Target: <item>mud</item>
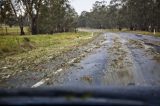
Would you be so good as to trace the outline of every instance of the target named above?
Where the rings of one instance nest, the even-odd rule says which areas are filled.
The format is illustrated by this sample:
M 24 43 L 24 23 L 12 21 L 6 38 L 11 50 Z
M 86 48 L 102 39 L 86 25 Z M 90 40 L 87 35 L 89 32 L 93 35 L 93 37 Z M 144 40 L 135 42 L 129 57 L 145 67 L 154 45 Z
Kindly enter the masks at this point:
M 103 40 L 101 40 L 100 39 L 98 48 L 95 48 L 79 61 L 79 63 L 74 63 L 74 66 L 66 68 L 64 72 L 59 74 L 56 81 L 52 78 L 51 79 L 49 87 L 55 86 L 68 85 L 92 86 L 97 85 L 104 85 L 133 86 L 137 86 L 160 85 L 160 68 L 159 64 L 160 64 L 155 57 L 156 56 L 158 57 L 159 55 L 156 50 L 152 47 L 145 44 L 146 40 L 152 42 L 158 42 L 158 38 L 154 38 L 149 36 L 145 36 L 141 35 L 140 37 L 133 34 L 125 33 L 106 33 L 104 34 L 103 35 Z M 45 87 L 46 85 L 42 86 Z

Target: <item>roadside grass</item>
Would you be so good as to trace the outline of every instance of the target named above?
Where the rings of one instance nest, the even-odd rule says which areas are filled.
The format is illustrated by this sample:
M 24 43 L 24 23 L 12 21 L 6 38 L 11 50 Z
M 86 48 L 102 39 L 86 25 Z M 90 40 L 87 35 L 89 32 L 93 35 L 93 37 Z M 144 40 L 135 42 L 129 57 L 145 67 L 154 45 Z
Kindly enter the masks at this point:
M 9 55 L 18 54 L 24 52 L 30 51 L 35 49 L 39 49 L 41 48 L 45 49 L 45 47 L 50 47 L 58 49 L 59 48 L 72 46 L 76 46 L 82 43 L 86 40 L 89 39 L 91 34 L 86 32 L 80 32 L 76 33 L 60 33 L 52 35 L 42 35 L 30 36 L 32 35 L 26 36 L 0 36 L 0 56 L 1 58 L 6 56 Z
M 160 32 L 157 32 L 156 31 L 155 36 L 153 32 L 143 31 L 126 31 L 124 32 L 129 32 L 137 34 L 148 35 L 159 37 L 160 37 Z
M 135 31 L 131 31 L 127 29 L 123 29 L 120 31 L 118 30 L 120 29 L 106 29 L 102 31 L 110 32 L 126 32 L 138 34 L 147 35 L 153 36 L 160 37 L 160 32 L 156 32 L 154 36 L 154 33 L 153 32 L 145 31 L 141 31 L 139 30 Z

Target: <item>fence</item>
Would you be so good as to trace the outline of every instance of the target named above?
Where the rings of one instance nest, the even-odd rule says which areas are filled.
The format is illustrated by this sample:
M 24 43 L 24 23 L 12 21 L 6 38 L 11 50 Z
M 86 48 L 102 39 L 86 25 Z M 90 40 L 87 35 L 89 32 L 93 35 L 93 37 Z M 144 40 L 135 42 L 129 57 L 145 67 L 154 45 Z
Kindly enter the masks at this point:
M 13 27 L 5 26 L 0 26 L 0 34 L 1 36 L 6 35 L 19 35 L 20 33 L 20 28 L 17 26 L 11 26 Z M 24 31 L 26 35 L 30 34 L 29 31 L 28 27 L 24 27 Z

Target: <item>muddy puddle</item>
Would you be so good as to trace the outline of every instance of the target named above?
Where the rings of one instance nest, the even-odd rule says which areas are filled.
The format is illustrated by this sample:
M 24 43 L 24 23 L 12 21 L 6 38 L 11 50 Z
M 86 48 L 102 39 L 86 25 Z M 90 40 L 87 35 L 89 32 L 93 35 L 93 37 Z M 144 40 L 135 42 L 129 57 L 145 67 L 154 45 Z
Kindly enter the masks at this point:
M 144 35 L 138 34 L 135 35 L 138 37 L 142 37 Z
M 100 48 L 95 48 L 92 52 L 88 53 L 85 57 L 81 58 L 81 59 L 78 63 L 76 62 L 72 64 L 75 64 L 64 71 L 65 73 L 59 75 L 59 79 L 58 77 L 56 84 L 55 82 L 56 87 L 58 85 L 78 85 L 82 86 L 91 85 L 103 85 L 103 78 L 105 69 L 105 65 L 107 61 L 106 54 L 106 50 L 105 48 L 106 42 L 100 42 L 101 45 Z M 52 86 L 54 85 L 49 85 Z
M 129 50 L 130 50 L 133 57 L 133 62 L 135 66 L 134 75 L 136 83 L 136 85 L 144 86 L 145 85 L 160 85 L 160 37 L 156 37 L 144 35 L 140 35 L 140 36 L 135 34 L 127 33 L 120 33 L 121 38 L 128 40 L 127 47 L 128 45 Z
M 160 53 L 160 46 L 158 45 L 157 45 L 150 43 L 144 43 L 147 45 L 152 46 L 155 50 L 156 52 Z
M 87 83 L 91 84 L 93 79 L 92 76 L 84 76 L 80 78 L 81 80 Z

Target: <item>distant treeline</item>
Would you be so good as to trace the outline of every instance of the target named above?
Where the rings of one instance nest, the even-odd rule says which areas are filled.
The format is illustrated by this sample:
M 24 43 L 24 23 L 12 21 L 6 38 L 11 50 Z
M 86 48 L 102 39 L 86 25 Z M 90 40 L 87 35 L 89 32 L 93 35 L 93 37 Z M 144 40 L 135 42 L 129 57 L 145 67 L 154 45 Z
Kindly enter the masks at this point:
M 78 16 L 74 9 L 71 7 L 68 0 L 0 0 L 0 22 L 1 26 L 4 25 L 8 25 L 11 27 L 14 25 L 18 25 L 20 29 L 20 33 L 21 35 L 25 35 L 24 26 L 29 26 L 30 31 L 32 35 L 47 33 L 49 34 L 57 32 L 65 32 L 73 30 L 76 26 L 77 18 Z
M 120 30 L 123 28 L 127 28 L 131 30 L 139 30 L 152 31 L 157 30 L 155 31 L 160 31 L 160 0 L 111 0 L 110 4 L 108 6 L 107 3 L 104 1 L 100 2 L 98 1 L 94 4 L 92 9 L 91 12 L 87 12 L 85 11 L 80 14 L 78 21 L 78 26 L 81 27 L 99 28 L 106 29 L 106 28 L 110 29 L 115 28 L 119 28 Z

